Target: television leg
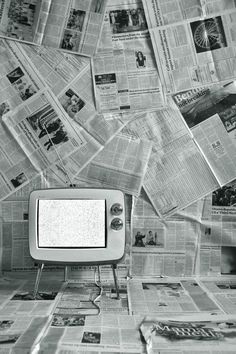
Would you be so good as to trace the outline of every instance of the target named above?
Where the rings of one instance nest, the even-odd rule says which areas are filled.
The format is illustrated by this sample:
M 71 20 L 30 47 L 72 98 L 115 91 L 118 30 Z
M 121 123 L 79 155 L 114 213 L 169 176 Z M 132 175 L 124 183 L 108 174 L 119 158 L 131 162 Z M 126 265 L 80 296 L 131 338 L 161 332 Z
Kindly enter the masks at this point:
M 68 279 L 68 266 L 65 266 L 64 269 L 64 281 L 65 283 Z
M 35 300 L 38 292 L 39 283 L 41 278 L 43 267 L 44 269 L 44 263 L 40 263 L 42 264 L 38 264 L 37 274 L 33 293 L 33 297 Z
M 117 299 L 121 299 L 120 298 L 118 283 L 117 276 L 116 272 L 117 266 L 116 264 L 112 264 L 112 268 L 114 281 L 115 286 L 117 295 Z

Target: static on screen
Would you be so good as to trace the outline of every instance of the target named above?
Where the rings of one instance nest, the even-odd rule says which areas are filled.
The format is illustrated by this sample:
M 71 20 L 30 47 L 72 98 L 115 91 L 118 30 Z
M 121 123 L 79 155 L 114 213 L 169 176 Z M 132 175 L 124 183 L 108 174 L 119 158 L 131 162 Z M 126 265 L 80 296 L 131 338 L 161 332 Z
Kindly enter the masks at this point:
M 51 248 L 56 247 L 80 247 L 84 248 L 101 247 L 105 247 L 105 200 L 66 200 L 57 200 L 38 200 L 38 247 L 47 247 Z

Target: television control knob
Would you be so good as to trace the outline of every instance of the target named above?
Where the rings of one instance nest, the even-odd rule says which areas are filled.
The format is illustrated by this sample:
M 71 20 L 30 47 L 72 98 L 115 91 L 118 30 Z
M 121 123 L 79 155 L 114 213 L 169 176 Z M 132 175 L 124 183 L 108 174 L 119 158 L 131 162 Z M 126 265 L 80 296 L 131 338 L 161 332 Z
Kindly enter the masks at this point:
M 119 218 L 114 218 L 111 222 L 111 228 L 114 230 L 119 230 L 123 228 L 123 221 Z
M 112 205 L 111 208 L 111 214 L 114 215 L 119 215 L 123 212 L 123 208 L 121 204 L 117 203 L 116 203 Z

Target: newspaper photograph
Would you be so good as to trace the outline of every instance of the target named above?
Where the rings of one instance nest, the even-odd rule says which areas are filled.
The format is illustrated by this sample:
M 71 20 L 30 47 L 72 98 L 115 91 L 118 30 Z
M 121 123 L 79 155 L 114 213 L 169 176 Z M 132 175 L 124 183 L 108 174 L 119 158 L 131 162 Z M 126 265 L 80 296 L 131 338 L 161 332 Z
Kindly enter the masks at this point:
M 141 50 L 140 47 L 132 48 L 128 50 L 118 49 L 109 52 L 99 53 L 94 56 L 92 60 L 93 75 L 93 79 L 95 91 L 96 107 L 99 112 L 114 111 L 114 112 L 136 110 L 160 108 L 164 105 L 164 101 L 162 88 L 152 51 L 147 47 Z
M 127 50 L 130 48 L 140 47 L 140 51 L 143 47 L 151 48 L 151 42 L 142 2 L 141 0 L 109 0 L 107 4 L 103 24 L 102 32 L 98 48 L 98 52 L 105 52 L 114 49 L 123 49 Z
M 233 34 L 235 25 L 235 12 L 231 11 L 210 17 L 204 17 L 204 19 L 187 20 L 179 24 L 175 24 L 158 27 L 150 29 L 151 36 L 158 67 L 160 71 L 160 76 L 168 94 L 189 89 L 198 88 L 204 85 L 209 85 L 218 83 L 235 77 L 235 68 L 233 60 L 235 51 L 235 39 Z
M 0 37 L 9 37 L 12 39 L 18 39 L 16 40 L 31 42 L 37 44 L 41 44 L 48 16 L 51 3 L 51 0 L 27 0 L 29 1 L 21 0 L 0 0 Z
M 107 0 L 88 0 L 82 1 L 78 0 L 66 1 L 51 0 L 51 6 L 44 32 L 44 35 L 42 43 L 43 45 L 61 49 L 72 52 L 79 53 L 89 56 L 92 56 L 95 52 L 98 45 L 98 41 L 100 37 L 106 4 Z

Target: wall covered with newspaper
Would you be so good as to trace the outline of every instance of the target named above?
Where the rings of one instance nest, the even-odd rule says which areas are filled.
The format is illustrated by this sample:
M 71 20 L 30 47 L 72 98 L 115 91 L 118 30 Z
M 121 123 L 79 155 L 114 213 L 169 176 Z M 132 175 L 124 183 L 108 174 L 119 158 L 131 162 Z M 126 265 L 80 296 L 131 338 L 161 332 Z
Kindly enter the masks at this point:
M 236 7 L 234 1 L 171 1 L 125 0 L 115 1 L 75 0 L 67 2 L 57 0 L 25 1 L 1 1 L 0 24 L 0 118 L 0 175 L 1 271 L 30 270 L 35 267 L 28 250 L 28 198 L 31 190 L 41 188 L 79 186 L 93 186 L 118 188 L 126 193 L 127 215 L 126 259 L 118 266 L 120 277 L 131 276 L 222 276 L 236 273 L 236 111 L 235 51 Z

